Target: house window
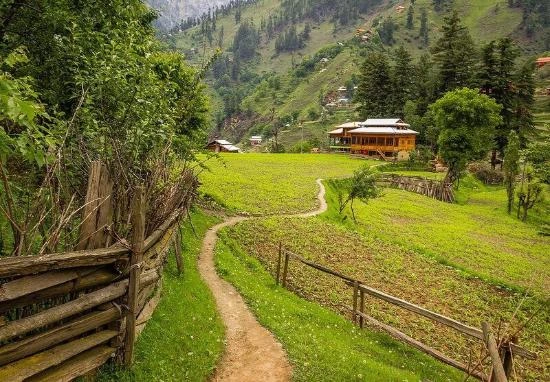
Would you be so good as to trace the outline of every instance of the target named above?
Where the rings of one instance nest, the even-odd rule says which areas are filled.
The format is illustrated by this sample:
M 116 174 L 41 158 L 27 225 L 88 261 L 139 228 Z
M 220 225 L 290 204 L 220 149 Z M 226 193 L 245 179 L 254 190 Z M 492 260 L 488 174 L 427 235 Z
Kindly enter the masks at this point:
M 377 155 L 376 151 L 369 151 L 368 154 L 368 156 L 375 156 Z
M 354 136 L 352 136 L 352 144 L 356 144 L 356 137 Z
M 385 138 L 381 137 L 380 137 L 378 138 L 377 139 L 377 145 L 382 146 L 385 144 Z
M 392 146 L 393 144 L 393 138 L 386 138 L 386 146 Z
M 399 138 L 394 138 L 394 145 L 395 147 L 399 146 Z
M 376 143 L 376 138 L 374 137 L 369 137 L 369 144 L 371 145 L 375 145 Z
M 385 152 L 384 156 L 385 155 L 387 157 L 393 157 L 393 152 Z

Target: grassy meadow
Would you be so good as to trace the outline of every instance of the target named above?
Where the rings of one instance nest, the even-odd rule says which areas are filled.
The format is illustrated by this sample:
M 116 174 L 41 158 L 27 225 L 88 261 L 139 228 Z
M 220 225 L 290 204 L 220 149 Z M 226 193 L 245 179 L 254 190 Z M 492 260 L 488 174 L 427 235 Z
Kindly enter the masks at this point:
M 352 158 L 342 155 L 317 154 L 313 155 L 289 154 L 223 154 L 218 157 L 214 157 L 205 163 L 209 170 L 203 171 L 200 177 L 202 183 L 201 192 L 233 211 L 254 214 L 269 214 L 296 213 L 308 211 L 314 208 L 317 202 L 317 187 L 314 181 L 319 178 L 324 179 L 349 176 L 358 168 L 376 162 Z
M 550 357 L 550 315 L 546 301 L 550 296 L 549 238 L 538 235 L 537 219 L 524 224 L 505 212 L 505 191 L 500 187 L 488 187 L 467 176 L 458 195 L 460 203 L 446 204 L 406 191 L 386 189 L 381 197 L 366 204 L 356 203 L 358 222 L 354 223 L 348 210 L 343 217 L 336 212 L 337 196 L 334 188 L 326 180 L 329 211 L 319 217 L 309 219 L 270 217 L 244 222 L 224 232 L 226 244 L 246 264 L 244 252 L 259 260 L 268 271 L 273 272 L 277 245 L 281 240 L 290 249 L 303 256 L 352 276 L 365 280 L 368 285 L 476 326 L 483 320 L 490 320 L 495 327 L 510 333 L 529 320 L 529 324 L 521 333 L 521 343 L 540 354 L 542 360 L 535 362 L 519 362 L 517 372 L 526 380 L 540 380 L 541 376 L 549 377 L 548 361 Z M 347 177 L 356 167 L 373 164 L 335 155 L 243 155 L 229 157 L 223 172 L 218 167 L 203 180 L 207 194 L 225 182 L 225 191 L 215 195 L 226 205 L 243 211 L 274 213 L 302 211 L 315 206 L 315 178 Z M 369 313 L 438 348 L 467 362 L 472 343 L 456 333 L 394 307 L 368 299 Z M 290 272 L 290 286 L 297 294 L 343 313 L 342 305 L 351 303 L 351 290 L 333 279 L 293 263 Z M 245 290 L 252 288 L 244 285 L 247 281 L 233 275 L 229 280 Z M 260 320 L 268 320 L 269 313 L 254 309 Z M 226 247 L 220 250 L 227 261 L 228 251 Z M 285 345 L 292 340 L 279 337 Z M 424 175 L 421 171 L 410 175 Z M 280 191 L 286 195 L 281 200 Z
M 202 280 L 197 268 L 197 260 L 202 244 L 202 239 L 207 229 L 218 222 L 217 218 L 195 211 L 192 215 L 193 229 L 187 220 L 182 230 L 183 238 L 184 275 L 177 275 L 174 256 L 170 253 L 163 277 L 162 298 L 154 314 L 137 341 L 134 366 L 129 371 L 105 366 L 98 377 L 98 381 L 205 381 L 211 375 L 224 349 L 224 327 L 217 312 L 213 296 Z

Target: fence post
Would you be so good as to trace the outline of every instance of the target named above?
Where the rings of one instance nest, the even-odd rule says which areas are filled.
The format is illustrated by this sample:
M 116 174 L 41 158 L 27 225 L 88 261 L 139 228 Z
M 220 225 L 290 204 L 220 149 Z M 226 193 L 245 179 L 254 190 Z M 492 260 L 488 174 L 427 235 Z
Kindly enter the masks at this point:
M 365 294 L 363 289 L 361 289 L 360 292 L 360 312 L 363 313 L 365 312 Z M 360 328 L 362 329 L 364 326 L 364 318 L 362 314 L 359 318 Z
M 286 287 L 286 283 L 288 270 L 289 257 L 289 253 L 287 252 L 285 252 L 285 258 L 283 271 L 283 275 L 282 286 L 285 287 Z
M 358 297 L 358 293 L 359 283 L 356 279 L 353 284 L 353 322 L 356 323 L 357 323 L 357 315 Z
M 503 364 L 504 371 L 507 378 L 509 378 L 511 374 L 513 365 L 513 356 L 510 347 L 510 342 L 512 342 L 516 344 L 518 343 L 518 338 L 516 337 L 512 337 L 514 338 L 511 338 L 501 346 L 500 352 L 500 356 L 502 360 Z
M 132 365 L 136 332 L 136 320 L 138 301 L 139 287 L 140 269 L 143 253 L 143 248 L 145 232 L 145 212 L 144 191 L 142 187 L 138 187 L 132 201 L 131 221 L 132 223 L 132 251 L 130 255 L 130 269 L 127 307 L 128 305 L 128 313 L 126 317 L 126 338 L 124 352 L 124 364 L 128 367 Z
M 174 253 L 177 267 L 178 275 L 181 275 L 184 271 L 184 265 L 181 248 L 182 244 L 181 232 L 179 224 L 177 224 L 177 226 L 174 240 L 173 244 L 174 248 Z
M 496 341 L 492 333 L 490 324 L 486 322 L 482 322 L 482 328 L 484 339 L 485 344 L 490 356 L 492 363 L 492 369 L 490 381 L 493 382 L 506 382 L 508 381 L 498 350 Z
M 279 285 L 280 276 L 280 272 L 282 257 L 282 242 L 279 242 L 278 253 L 278 257 L 276 273 L 276 285 Z

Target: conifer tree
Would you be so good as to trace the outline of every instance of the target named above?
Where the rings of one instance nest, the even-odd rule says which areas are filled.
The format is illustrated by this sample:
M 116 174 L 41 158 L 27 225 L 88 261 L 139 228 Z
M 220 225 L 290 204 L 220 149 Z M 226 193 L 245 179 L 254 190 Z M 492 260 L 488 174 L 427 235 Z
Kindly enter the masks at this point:
M 361 71 L 358 88 L 356 95 L 357 102 L 360 103 L 358 110 L 362 118 L 385 117 L 393 113 L 393 106 L 387 101 L 392 92 L 392 85 L 389 62 L 385 54 L 374 52 L 367 55 Z
M 424 7 L 421 11 L 420 24 L 419 36 L 421 39 L 423 46 L 428 46 L 429 42 L 428 29 L 428 21 L 426 8 L 425 10 Z
M 413 83 L 411 74 L 413 69 L 411 56 L 403 46 L 400 46 L 394 53 L 395 63 L 393 69 L 392 78 L 393 90 L 391 99 L 394 111 L 398 116 L 403 117 L 403 109 L 407 100 L 410 99 L 412 91 Z
M 406 25 L 407 29 L 412 30 L 414 27 L 414 9 L 412 5 L 408 7 L 407 18 Z
M 472 39 L 466 27 L 462 25 L 458 14 L 455 10 L 451 15 L 444 18 L 444 23 L 442 28 L 443 34 L 432 49 L 434 60 L 437 63 L 439 71 L 439 92 L 442 94 L 448 91 L 463 87 L 470 87 L 473 83 L 473 73 L 475 73 L 475 47 Z

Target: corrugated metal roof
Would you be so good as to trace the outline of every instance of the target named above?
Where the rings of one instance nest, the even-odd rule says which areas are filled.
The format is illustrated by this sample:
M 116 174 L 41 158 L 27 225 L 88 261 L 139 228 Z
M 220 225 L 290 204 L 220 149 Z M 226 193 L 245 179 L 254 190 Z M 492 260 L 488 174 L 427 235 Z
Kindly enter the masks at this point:
M 228 145 L 224 144 L 222 145 L 221 146 L 228 151 L 234 152 L 235 151 L 239 151 L 241 150 L 237 147 L 233 145 L 229 144 Z
M 397 126 L 402 126 L 407 127 L 411 126 L 398 119 L 368 119 L 360 124 L 363 126 L 373 126 L 378 127 Z
M 338 126 L 336 127 L 339 128 L 356 128 L 361 126 L 362 122 L 347 122 Z
M 262 136 L 251 136 L 250 139 L 253 140 L 262 140 Z
M 336 129 L 332 131 L 331 131 L 327 134 L 341 134 L 343 133 L 343 129 L 341 128 L 337 128 L 339 129 Z
M 228 142 L 230 141 L 224 140 L 215 140 L 215 142 L 221 145 L 232 145 L 232 143 Z
M 416 135 L 420 133 L 410 129 L 398 129 L 390 127 L 362 127 L 350 131 L 349 134 L 380 134 L 403 135 Z

